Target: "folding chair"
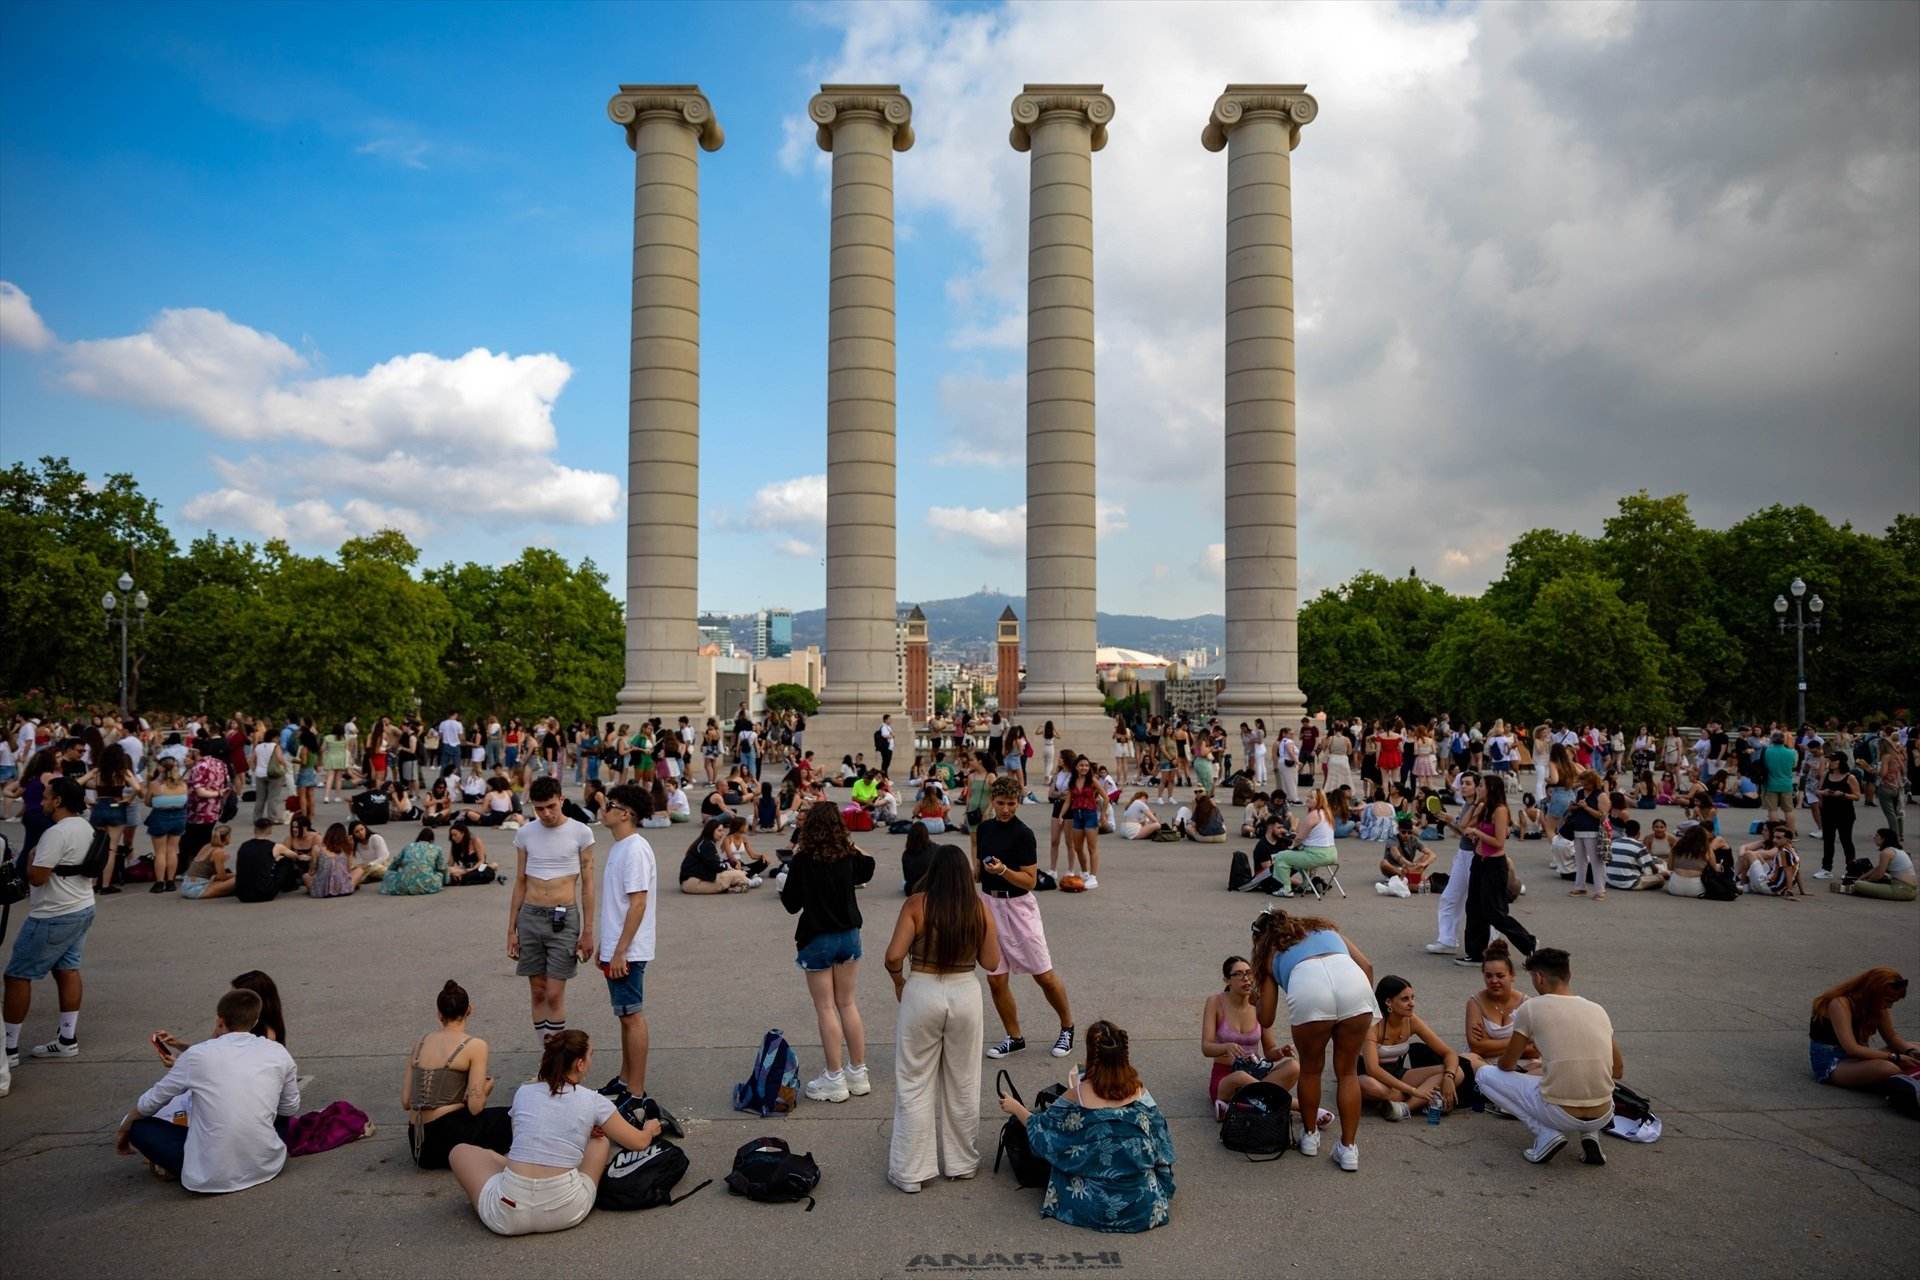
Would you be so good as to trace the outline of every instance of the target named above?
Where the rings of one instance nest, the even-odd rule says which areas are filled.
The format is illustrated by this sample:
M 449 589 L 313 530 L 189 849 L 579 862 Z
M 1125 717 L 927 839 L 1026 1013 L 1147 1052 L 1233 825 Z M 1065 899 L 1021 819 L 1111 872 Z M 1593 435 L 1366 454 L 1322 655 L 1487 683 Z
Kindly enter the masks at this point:
M 1324 899 L 1324 894 L 1316 882 L 1317 878 L 1323 875 L 1339 893 L 1343 900 L 1349 896 L 1338 878 L 1339 862 L 1335 862 L 1303 871 L 1308 886 L 1317 900 Z

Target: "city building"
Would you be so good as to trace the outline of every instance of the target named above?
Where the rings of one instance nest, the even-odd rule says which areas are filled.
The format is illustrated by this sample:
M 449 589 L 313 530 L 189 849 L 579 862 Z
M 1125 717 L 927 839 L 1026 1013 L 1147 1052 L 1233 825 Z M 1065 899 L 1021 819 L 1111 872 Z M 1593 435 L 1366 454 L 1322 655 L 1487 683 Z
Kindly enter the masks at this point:
M 787 683 L 801 685 L 817 696 L 824 686 L 824 667 L 821 651 L 817 645 L 810 645 L 803 649 L 794 650 L 784 657 L 755 662 L 753 673 L 755 687 L 762 694 L 774 685 Z
M 997 623 L 996 644 L 996 666 L 994 688 L 997 709 L 1004 714 L 1018 709 L 1020 688 L 1020 624 L 1010 605 L 1004 609 Z
M 702 614 L 698 620 L 698 632 L 701 645 L 711 644 L 717 646 L 721 655 L 732 655 L 734 648 L 730 619 L 722 615 Z
M 791 609 L 769 608 L 758 611 L 755 617 L 754 644 L 753 656 L 758 660 L 788 657 L 792 651 L 792 633 L 793 623 Z
M 925 725 L 930 718 L 933 706 L 933 688 L 930 666 L 928 623 L 923 611 L 916 605 L 897 624 L 899 664 L 903 698 L 909 720 L 915 726 Z

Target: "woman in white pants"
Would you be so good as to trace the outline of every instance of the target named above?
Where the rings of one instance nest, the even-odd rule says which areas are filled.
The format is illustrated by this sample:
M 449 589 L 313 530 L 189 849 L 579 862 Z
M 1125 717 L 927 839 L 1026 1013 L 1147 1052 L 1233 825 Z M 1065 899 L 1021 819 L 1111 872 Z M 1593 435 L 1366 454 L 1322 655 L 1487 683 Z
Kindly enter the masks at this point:
M 1001 959 L 995 927 L 973 883 L 970 859 L 957 845 L 936 845 L 920 891 L 909 896 L 900 912 L 883 960 L 900 1006 L 896 1026 L 896 1089 L 887 1178 L 901 1191 L 912 1194 L 938 1176 L 960 1179 L 972 1177 L 980 1164 L 977 1137 L 984 1013 L 975 967 L 998 968 Z
M 1444 811 L 1430 814 L 1437 823 L 1461 836 L 1448 871 L 1448 880 L 1437 908 L 1437 940 L 1426 945 L 1425 951 L 1436 954 L 1455 954 L 1459 947 L 1467 894 L 1476 848 L 1475 840 L 1462 829 L 1476 802 L 1478 786 L 1476 775 L 1463 772 L 1457 783 L 1458 794 L 1464 799 L 1464 805 L 1457 820 L 1446 818 Z
M 1580 786 L 1571 803 L 1562 829 L 1575 846 L 1573 887 L 1568 896 L 1583 896 L 1587 893 L 1586 878 L 1591 875 L 1594 900 L 1604 900 L 1607 888 L 1605 869 L 1609 850 L 1603 846 L 1601 824 L 1606 818 L 1606 797 L 1599 775 L 1591 769 L 1580 776 Z

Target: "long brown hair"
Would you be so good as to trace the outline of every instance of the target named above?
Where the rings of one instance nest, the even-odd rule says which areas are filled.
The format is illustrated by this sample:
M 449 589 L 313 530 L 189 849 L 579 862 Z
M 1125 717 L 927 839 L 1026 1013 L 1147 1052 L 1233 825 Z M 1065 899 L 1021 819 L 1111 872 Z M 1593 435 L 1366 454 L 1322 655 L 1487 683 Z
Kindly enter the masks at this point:
M 809 806 L 801 820 L 794 839 L 795 854 L 824 862 L 836 861 L 851 855 L 852 847 L 837 805 L 817 803 Z
M 1863 1028 L 1869 1030 L 1878 1024 L 1881 1016 L 1899 995 L 1904 995 L 1907 981 L 1897 970 L 1883 966 L 1876 966 L 1845 980 L 1816 997 L 1812 1005 L 1812 1017 L 1824 1017 L 1827 1005 L 1837 997 L 1845 997 L 1850 1004 L 1856 1039 Z
M 920 953 L 928 966 L 943 969 L 958 969 L 975 963 L 985 937 L 986 925 L 984 909 L 974 885 L 969 857 L 957 844 L 935 845 L 927 871 L 913 889 L 923 895 Z
M 355 849 L 345 824 L 335 822 L 328 827 L 322 839 L 323 846 L 328 852 L 339 855 L 351 855 Z
M 1323 918 L 1288 914 L 1284 911 L 1269 911 L 1256 918 L 1253 928 L 1255 978 L 1259 981 L 1271 976 L 1273 958 L 1301 941 L 1311 933 L 1328 930 L 1337 931 L 1337 925 Z
M 1086 1083 L 1098 1097 L 1108 1101 L 1121 1102 L 1131 1097 L 1142 1089 L 1141 1078 L 1130 1062 L 1128 1037 L 1126 1032 L 1108 1021 L 1100 1020 L 1089 1026 L 1086 1036 L 1088 1053 Z
M 550 1037 L 545 1042 L 536 1078 L 548 1086 L 552 1094 L 556 1095 L 571 1082 L 566 1078 L 576 1063 L 586 1056 L 590 1048 L 590 1040 L 585 1031 L 575 1028 Z

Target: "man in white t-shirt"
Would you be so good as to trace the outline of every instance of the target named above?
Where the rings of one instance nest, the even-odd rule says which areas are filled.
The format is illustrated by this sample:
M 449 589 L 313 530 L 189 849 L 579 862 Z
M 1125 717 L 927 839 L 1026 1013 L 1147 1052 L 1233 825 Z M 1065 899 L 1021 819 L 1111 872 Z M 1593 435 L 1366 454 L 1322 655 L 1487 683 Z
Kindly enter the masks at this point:
M 437 727 L 440 741 L 439 752 L 439 766 L 443 778 L 457 770 L 465 734 L 463 725 L 456 714 L 450 712 Z
M 9 1067 L 19 1066 L 21 1028 L 31 1007 L 32 983 L 53 974 L 60 1007 L 58 1038 L 31 1048 L 31 1056 L 40 1060 L 78 1057 L 77 1027 L 82 995 L 81 960 L 84 941 L 94 919 L 95 902 L 91 875 L 72 874 L 88 859 L 95 831 L 85 817 L 85 792 L 74 778 L 56 777 L 46 785 L 42 808 L 55 821 L 35 845 L 26 874 L 30 888 L 29 909 L 4 970 L 4 1016 L 5 1052 Z
M 894 751 L 895 737 L 890 715 L 883 715 L 881 723 L 876 732 L 875 746 L 880 755 L 880 773 L 889 774 Z
M 1584 1164 L 1606 1164 L 1596 1136 L 1612 1123 L 1613 1084 L 1624 1076 L 1623 1060 L 1608 1015 L 1602 1006 L 1570 993 L 1570 956 L 1557 948 L 1539 948 L 1524 961 L 1538 996 L 1523 1003 L 1513 1016 L 1514 1032 L 1497 1065 L 1482 1066 L 1475 1074 L 1476 1085 L 1487 1099 L 1524 1122 L 1535 1138 L 1524 1158 L 1535 1164 L 1547 1164 L 1574 1135 L 1580 1136 Z M 1536 1076 L 1516 1069 L 1528 1049 L 1537 1049 L 1543 1065 Z
M 643 1010 L 644 972 L 655 953 L 655 912 L 650 909 L 657 892 L 656 854 L 637 828 L 653 812 L 648 792 L 636 785 L 624 784 L 610 789 L 602 819 L 615 840 L 608 852 L 601 885 L 599 965 L 605 977 L 612 1006 L 621 1028 L 621 1070 L 602 1092 L 618 1089 L 644 1100 L 649 1031 Z
M 514 840 L 519 859 L 512 886 L 507 937 L 508 957 L 517 961 L 516 973 L 529 981 L 533 1022 L 539 1044 L 566 1030 L 565 985 L 576 973 L 578 961 L 593 956 L 595 882 L 592 872 L 593 832 L 584 824 L 565 815 L 560 781 L 549 776 L 536 778 L 528 789 L 537 820 L 519 829 Z

